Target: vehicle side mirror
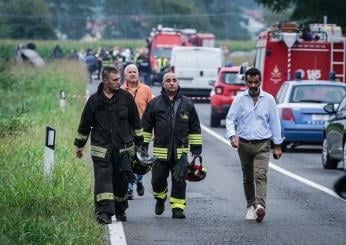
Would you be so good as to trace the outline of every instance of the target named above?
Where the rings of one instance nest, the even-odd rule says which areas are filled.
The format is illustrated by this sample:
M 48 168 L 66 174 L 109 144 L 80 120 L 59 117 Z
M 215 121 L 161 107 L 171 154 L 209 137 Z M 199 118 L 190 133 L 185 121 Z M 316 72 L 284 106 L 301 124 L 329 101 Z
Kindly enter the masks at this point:
M 243 74 L 238 74 L 238 79 L 242 81 L 245 81 L 245 75 Z
M 215 80 L 210 80 L 208 81 L 209 85 L 214 86 L 216 82 Z
M 325 111 L 329 114 L 335 113 L 336 112 L 334 106 L 334 104 L 333 103 L 329 103 L 323 107 L 324 111 Z

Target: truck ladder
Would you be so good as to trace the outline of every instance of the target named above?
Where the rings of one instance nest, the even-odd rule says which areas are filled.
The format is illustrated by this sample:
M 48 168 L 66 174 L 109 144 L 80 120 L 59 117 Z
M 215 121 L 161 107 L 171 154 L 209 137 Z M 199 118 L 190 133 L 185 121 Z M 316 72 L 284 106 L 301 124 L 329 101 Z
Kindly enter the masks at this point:
M 336 40 L 331 42 L 331 54 L 330 65 L 331 71 L 334 71 L 337 79 L 340 80 L 345 83 L 346 81 L 346 63 L 345 65 L 346 59 L 346 38 L 342 38 L 341 40 Z

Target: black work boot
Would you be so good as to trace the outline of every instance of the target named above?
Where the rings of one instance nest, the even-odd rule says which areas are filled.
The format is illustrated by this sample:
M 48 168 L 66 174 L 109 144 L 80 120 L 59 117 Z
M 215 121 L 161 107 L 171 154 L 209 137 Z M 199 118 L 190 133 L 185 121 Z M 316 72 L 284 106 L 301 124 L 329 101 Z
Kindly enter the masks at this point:
M 127 199 L 130 200 L 134 200 L 134 194 L 132 189 L 128 189 L 127 195 Z
M 160 215 L 164 212 L 165 206 L 165 199 L 156 198 L 158 199 L 156 199 L 155 214 Z
M 115 214 L 117 222 L 118 221 L 127 221 L 126 213 L 124 212 L 120 213 L 117 213 Z
M 136 190 L 138 195 L 141 196 L 145 195 L 144 194 L 144 192 L 145 190 L 142 182 L 137 182 L 137 186 Z
M 173 208 L 172 211 L 172 218 L 177 219 L 182 219 L 186 218 L 184 212 L 184 210 L 179 208 Z
M 96 218 L 98 222 L 98 223 L 103 224 L 110 224 L 112 223 L 111 216 L 110 214 L 106 213 L 100 213 L 102 214 L 98 214 Z

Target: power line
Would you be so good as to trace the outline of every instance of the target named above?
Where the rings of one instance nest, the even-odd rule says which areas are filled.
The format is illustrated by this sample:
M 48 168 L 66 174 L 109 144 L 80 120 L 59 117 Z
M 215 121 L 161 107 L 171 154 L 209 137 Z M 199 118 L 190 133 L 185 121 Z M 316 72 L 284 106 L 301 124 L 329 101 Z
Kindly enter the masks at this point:
M 0 17 L 4 17 L 14 19 L 18 18 L 29 19 L 84 19 L 89 19 L 112 20 L 118 20 L 126 18 L 129 19 L 134 19 L 132 18 L 141 19 L 158 19 L 181 18 L 194 18 L 211 17 L 230 16 L 235 15 L 239 15 L 240 13 L 236 11 L 231 11 L 233 12 L 216 13 L 194 14 L 173 14 L 161 15 L 163 14 L 157 15 L 134 15 L 136 14 L 130 15 L 114 15 L 106 17 L 80 16 L 75 16 L 77 15 L 72 16 L 50 15 L 29 15 L 7 14 L 0 14 Z

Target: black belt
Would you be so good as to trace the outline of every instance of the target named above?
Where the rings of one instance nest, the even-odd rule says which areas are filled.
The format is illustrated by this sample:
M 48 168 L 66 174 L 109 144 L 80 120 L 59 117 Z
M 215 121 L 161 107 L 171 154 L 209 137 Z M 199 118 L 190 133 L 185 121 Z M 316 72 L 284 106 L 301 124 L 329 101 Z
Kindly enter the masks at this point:
M 270 139 L 259 139 L 249 140 L 239 137 L 239 140 L 244 143 L 251 144 L 256 144 L 265 142 L 269 140 Z

